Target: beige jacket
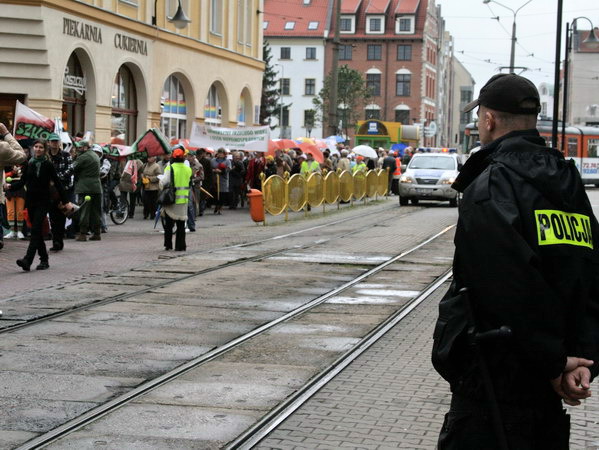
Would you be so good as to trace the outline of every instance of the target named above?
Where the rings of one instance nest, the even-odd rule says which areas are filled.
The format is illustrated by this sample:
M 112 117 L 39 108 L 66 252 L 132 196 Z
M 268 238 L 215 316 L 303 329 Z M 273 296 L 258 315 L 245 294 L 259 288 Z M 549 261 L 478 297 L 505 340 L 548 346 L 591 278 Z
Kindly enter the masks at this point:
M 5 203 L 5 198 L 3 189 L 4 173 L 4 166 L 10 166 L 24 163 L 27 159 L 27 155 L 25 151 L 11 134 L 7 134 L 2 141 L 0 139 L 0 170 L 2 170 L 2 183 L 0 183 L 0 203 Z

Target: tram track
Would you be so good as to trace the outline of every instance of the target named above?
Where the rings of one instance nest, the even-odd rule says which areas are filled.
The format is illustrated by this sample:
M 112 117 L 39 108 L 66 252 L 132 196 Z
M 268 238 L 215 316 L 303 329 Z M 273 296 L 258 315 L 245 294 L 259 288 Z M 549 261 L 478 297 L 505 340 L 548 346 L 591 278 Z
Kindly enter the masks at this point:
M 88 303 L 20 322 L 19 319 L 6 314 L 0 318 L 0 325 L 4 319 L 19 322 L 0 328 L 0 335 L 36 325 L 43 322 L 55 319 L 89 309 L 125 300 L 164 287 L 180 282 L 217 271 L 227 269 L 239 265 L 263 260 L 287 252 L 289 248 L 277 250 L 250 257 L 237 259 L 209 268 L 193 271 L 179 277 L 170 279 L 139 289 L 101 299 L 91 299 Z M 220 248 L 188 253 L 180 256 L 212 254 L 228 250 L 253 247 L 271 241 L 275 241 L 306 233 L 310 233 L 320 229 L 353 221 L 374 215 L 394 210 L 398 207 L 394 205 L 375 212 L 349 217 L 266 238 L 245 243 L 226 246 Z M 295 250 L 303 250 L 320 245 L 333 239 L 340 239 L 362 231 L 357 230 L 301 246 L 294 247 Z M 79 281 L 76 286 L 82 286 L 86 283 L 97 281 L 98 277 Z M 35 293 L 56 291 L 56 287 L 49 287 Z M 397 220 L 399 216 L 392 216 L 378 223 L 383 223 L 393 220 Z M 405 217 L 418 211 L 413 209 L 399 217 Z M 164 259 L 152 263 L 153 267 L 164 263 Z M 4 299 L 9 300 L 22 298 L 28 294 L 23 294 L 16 297 Z M 104 281 L 110 278 L 105 276 L 99 279 Z M 170 258 L 166 261 L 174 260 Z
M 108 401 L 65 423 L 23 444 L 19 449 L 29 449 L 40 448 L 57 441 L 82 428 L 128 405 L 150 392 L 175 380 L 185 374 L 249 342 L 257 336 L 261 336 L 284 322 L 289 322 L 322 305 L 329 300 L 387 269 L 394 264 L 405 259 L 453 229 L 451 225 L 428 237 L 409 249 L 391 257 L 385 261 L 354 277 L 350 280 L 307 302 L 285 314 L 231 340 L 149 381 L 145 382 L 133 389 Z M 369 333 L 355 348 L 364 350 L 368 345 L 363 344 L 390 326 L 396 318 L 407 314 L 426 297 L 425 293 L 428 292 L 448 277 L 447 271 L 441 277 L 437 277 L 437 282 L 426 287 L 421 295 L 407 303 L 382 324 Z M 264 260 L 288 251 L 287 249 L 238 260 L 234 263 Z M 255 426 L 243 436 L 243 441 L 251 442 L 260 435 Z M 351 355 L 351 350 L 330 366 L 340 370 Z M 273 423 L 276 414 L 272 413 L 259 422 L 261 429 L 271 427 L 266 422 Z M 293 398 L 303 398 L 308 391 L 316 386 L 316 380 L 296 394 Z M 131 293 L 126 294 L 127 298 L 156 289 L 156 285 Z M 198 274 L 189 274 L 184 277 L 168 281 L 162 285 L 167 286 L 182 280 L 192 278 Z M 277 415 L 294 408 L 287 402 L 277 409 Z M 211 271 L 233 266 L 228 263 L 222 267 L 218 266 Z M 342 233 L 346 237 L 358 231 Z M 238 444 L 234 443 L 231 449 L 242 444 L 241 439 Z M 81 309 L 87 309 L 98 304 L 88 305 Z M 328 376 L 323 375 L 316 378 L 323 380 Z

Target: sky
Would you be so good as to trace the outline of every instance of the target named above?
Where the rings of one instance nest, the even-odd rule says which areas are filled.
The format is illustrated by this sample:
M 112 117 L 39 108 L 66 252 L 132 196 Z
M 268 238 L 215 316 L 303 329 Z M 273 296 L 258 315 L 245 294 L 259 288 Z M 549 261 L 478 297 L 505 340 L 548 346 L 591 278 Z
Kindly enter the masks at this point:
M 482 0 L 436 0 L 436 4 L 441 6 L 441 13 L 445 20 L 446 28 L 454 38 L 454 54 L 472 75 L 475 81 L 475 99 L 479 90 L 490 77 L 498 73 L 501 66 L 509 66 L 511 47 L 513 13 L 493 0 L 485 5 Z M 515 11 L 522 7 L 516 14 L 516 35 L 515 66 L 527 67 L 525 71 L 518 70 L 514 71 L 532 80 L 537 86 L 543 82 L 553 85 L 556 40 L 557 0 L 532 0 L 527 5 L 527 0 L 501 0 L 499 3 Z M 584 16 L 591 20 L 595 28 L 599 27 L 599 0 L 563 0 L 561 60 L 564 56 L 566 22 L 571 22 L 574 18 Z M 582 19 L 577 19 L 577 28 L 586 30 L 590 29 L 589 21 Z M 588 79 L 599 76 L 599 71 L 588 70 Z M 596 87 L 599 89 L 599 79 Z

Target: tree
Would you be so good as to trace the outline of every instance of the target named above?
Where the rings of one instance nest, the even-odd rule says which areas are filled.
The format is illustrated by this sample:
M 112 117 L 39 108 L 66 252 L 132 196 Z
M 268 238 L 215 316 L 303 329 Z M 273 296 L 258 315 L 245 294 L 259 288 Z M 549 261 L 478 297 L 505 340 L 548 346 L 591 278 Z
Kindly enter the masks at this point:
M 271 125 L 271 116 L 279 117 L 279 100 L 280 96 L 278 86 L 277 73 L 274 71 L 271 63 L 272 55 L 268 42 L 264 40 L 263 49 L 263 60 L 265 63 L 265 69 L 263 77 L 259 120 L 261 125 Z M 276 126 L 271 126 L 272 130 Z
M 364 106 L 370 101 L 371 94 L 362 75 L 359 71 L 349 68 L 346 64 L 338 68 L 338 112 L 337 116 L 346 135 L 348 135 L 349 128 L 354 127 L 357 121 L 363 117 Z M 321 122 L 324 128 L 327 122 L 329 109 L 329 101 L 331 85 L 331 73 L 325 78 L 323 87 L 317 96 L 313 100 L 316 112 L 315 121 Z

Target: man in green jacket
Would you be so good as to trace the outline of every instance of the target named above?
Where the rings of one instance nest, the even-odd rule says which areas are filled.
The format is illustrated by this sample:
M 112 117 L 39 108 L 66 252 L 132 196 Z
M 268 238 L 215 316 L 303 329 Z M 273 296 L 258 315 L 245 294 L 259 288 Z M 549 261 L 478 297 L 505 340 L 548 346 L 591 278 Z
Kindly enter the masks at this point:
M 82 205 L 80 216 L 80 233 L 76 239 L 78 241 L 87 241 L 87 232 L 91 230 L 93 233 L 89 240 L 101 240 L 101 198 L 102 188 L 100 178 L 100 158 L 95 152 L 91 151 L 88 141 L 80 141 L 77 145 L 79 153 L 73 164 L 75 181 L 75 192 L 79 198 L 80 205 Z M 85 201 L 86 196 L 90 199 Z

